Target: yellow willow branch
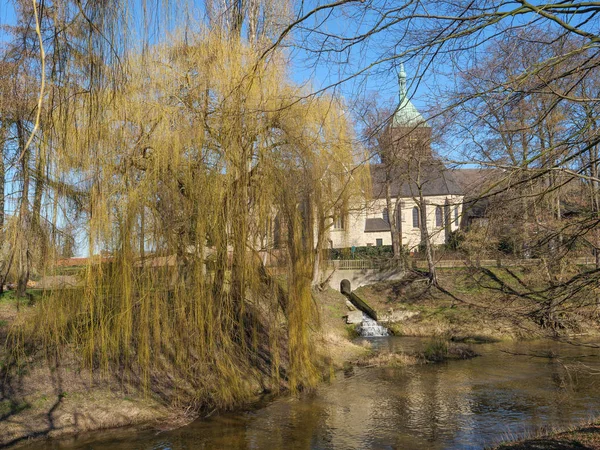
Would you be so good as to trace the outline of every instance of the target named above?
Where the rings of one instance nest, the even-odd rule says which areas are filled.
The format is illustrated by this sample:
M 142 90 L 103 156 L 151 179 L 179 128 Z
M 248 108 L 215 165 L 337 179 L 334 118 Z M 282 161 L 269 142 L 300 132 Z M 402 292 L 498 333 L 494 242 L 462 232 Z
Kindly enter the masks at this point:
M 39 95 L 35 123 L 30 135 L 18 159 L 19 163 L 21 161 L 29 147 L 39 127 L 45 87 L 45 51 L 41 32 L 40 19 L 38 15 L 37 4 L 37 0 L 32 0 L 34 13 L 36 24 L 36 34 L 37 34 L 40 46 L 41 76 L 41 82 Z

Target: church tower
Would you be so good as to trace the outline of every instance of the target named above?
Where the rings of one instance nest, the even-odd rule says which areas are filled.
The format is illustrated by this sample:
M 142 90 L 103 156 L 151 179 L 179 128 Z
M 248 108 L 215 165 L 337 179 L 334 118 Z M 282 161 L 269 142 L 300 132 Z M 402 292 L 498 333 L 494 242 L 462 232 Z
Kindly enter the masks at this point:
M 386 147 L 383 153 L 396 160 L 402 160 L 418 158 L 420 160 L 432 158 L 431 147 L 431 127 L 412 103 L 408 97 L 407 92 L 407 76 L 402 62 L 398 74 L 399 96 L 399 101 L 398 106 L 384 134 L 385 134 L 382 144 Z

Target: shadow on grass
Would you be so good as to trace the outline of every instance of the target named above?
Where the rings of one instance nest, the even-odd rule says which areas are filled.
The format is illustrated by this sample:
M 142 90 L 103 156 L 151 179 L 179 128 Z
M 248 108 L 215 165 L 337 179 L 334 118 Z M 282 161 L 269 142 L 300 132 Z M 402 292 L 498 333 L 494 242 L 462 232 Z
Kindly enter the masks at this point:
M 24 379 L 26 371 L 20 370 L 10 370 L 15 368 L 9 365 L 0 372 L 0 404 L 4 405 L 0 420 L 5 423 L 21 430 L 20 436 L 16 437 L 11 440 L 0 439 L 0 448 L 9 447 L 18 443 L 34 438 L 39 438 L 48 436 L 51 432 L 57 429 L 55 422 L 55 413 L 61 404 L 64 397 L 63 388 L 63 383 L 60 374 L 56 371 L 52 381 L 56 395 L 52 405 L 46 412 L 44 420 L 45 424 L 41 428 L 39 423 L 31 423 L 31 418 L 26 414 L 21 416 L 20 413 L 30 408 L 31 405 L 23 401 Z

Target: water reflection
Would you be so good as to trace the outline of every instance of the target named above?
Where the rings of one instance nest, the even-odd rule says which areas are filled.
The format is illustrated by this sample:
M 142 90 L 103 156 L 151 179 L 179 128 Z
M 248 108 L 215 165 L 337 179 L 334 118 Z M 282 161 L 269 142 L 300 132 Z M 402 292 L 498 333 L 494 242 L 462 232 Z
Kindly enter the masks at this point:
M 563 360 L 510 355 L 503 351 L 540 354 L 551 351 L 568 358 L 595 353 L 588 349 L 546 342 L 522 344 L 489 344 L 477 346 L 477 351 L 483 355 L 472 360 L 403 368 L 383 368 L 355 369 L 348 377 L 341 374 L 338 380 L 300 398 L 282 398 L 259 410 L 243 413 L 227 414 L 194 423 L 181 429 L 158 435 L 148 432 L 135 433 L 131 431 L 92 434 L 69 441 L 51 441 L 46 444 L 47 449 L 210 449 L 456 449 L 482 448 L 504 438 L 544 426 L 563 426 L 589 419 L 600 411 L 600 401 L 592 374 L 571 371 Z M 382 338 L 373 342 L 376 347 L 391 349 L 413 349 L 423 344 L 423 340 L 402 338 Z M 600 357 L 585 357 L 585 364 L 596 370 L 600 369 Z

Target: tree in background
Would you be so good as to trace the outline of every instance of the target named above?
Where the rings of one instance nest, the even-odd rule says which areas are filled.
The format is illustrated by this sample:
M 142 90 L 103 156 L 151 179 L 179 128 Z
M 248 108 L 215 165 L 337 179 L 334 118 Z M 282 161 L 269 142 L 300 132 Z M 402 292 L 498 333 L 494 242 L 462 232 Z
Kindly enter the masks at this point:
M 370 76 L 380 79 L 404 62 L 410 63 L 418 72 L 415 83 L 420 83 L 426 73 L 448 78 L 434 89 L 433 111 L 444 123 L 467 124 L 448 141 L 450 158 L 459 163 L 475 163 L 504 171 L 502 179 L 486 196 L 509 195 L 505 198 L 524 214 L 515 227 L 522 240 L 523 255 L 532 254 L 531 247 L 545 248 L 546 267 L 553 291 L 534 301 L 543 317 L 550 297 L 561 297 L 557 304 L 564 304 L 570 293 L 579 296 L 579 288 L 599 282 L 600 270 L 589 270 L 583 275 L 561 269 L 575 241 L 584 242 L 597 254 L 596 233 L 600 223 L 590 200 L 578 210 L 576 219 L 564 222 L 567 183 L 588 188 L 587 200 L 594 198 L 598 180 L 593 174 L 598 169 L 595 154 L 600 139 L 594 125 L 598 114 L 597 91 L 581 89 L 597 79 L 600 62 L 598 51 L 599 7 L 594 4 L 479 2 L 410 1 L 400 5 L 374 0 L 366 2 L 345 1 L 331 4 L 319 4 L 309 11 L 303 11 L 281 37 L 294 31 L 297 44 L 318 61 L 326 60 L 340 74 L 333 77 L 330 88 L 351 81 L 358 86 Z M 456 144 L 472 142 L 470 157 L 461 159 L 455 151 Z M 344 23 L 335 35 L 325 30 L 336 20 Z M 475 105 L 482 108 L 473 117 L 462 113 Z M 465 89 L 460 81 L 469 77 L 473 81 L 472 90 Z M 480 132 L 480 126 L 492 131 L 492 136 Z M 586 304 L 582 296 L 577 302 Z

